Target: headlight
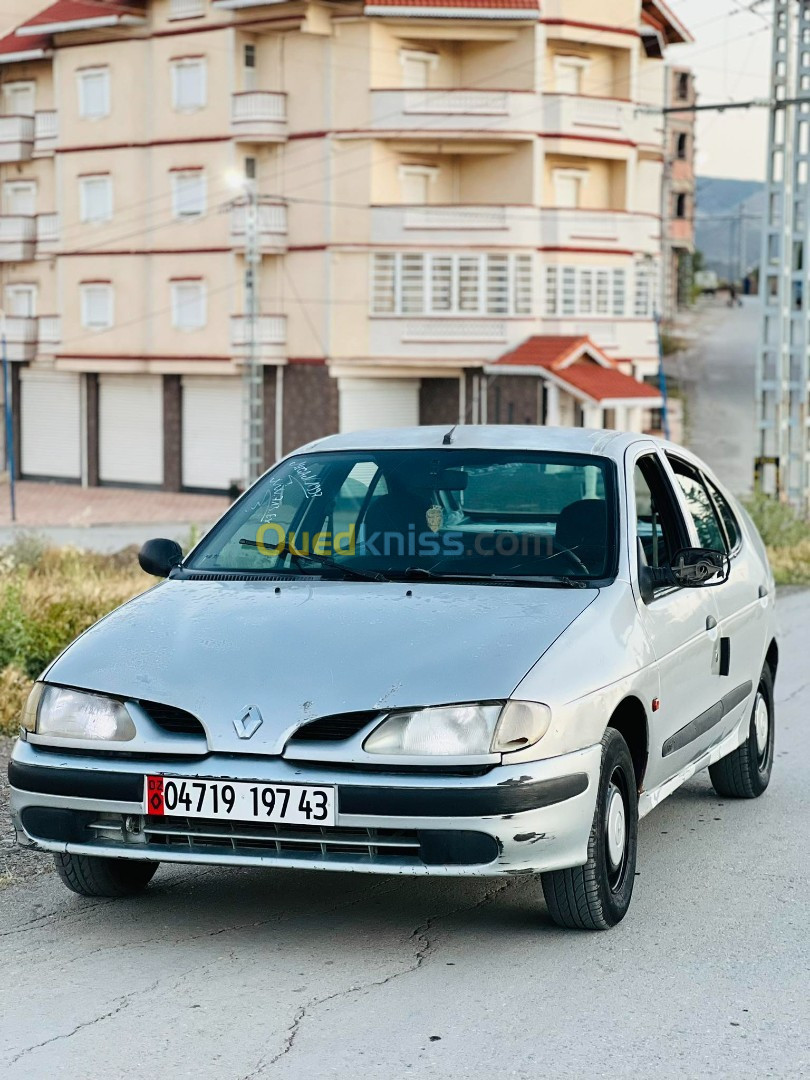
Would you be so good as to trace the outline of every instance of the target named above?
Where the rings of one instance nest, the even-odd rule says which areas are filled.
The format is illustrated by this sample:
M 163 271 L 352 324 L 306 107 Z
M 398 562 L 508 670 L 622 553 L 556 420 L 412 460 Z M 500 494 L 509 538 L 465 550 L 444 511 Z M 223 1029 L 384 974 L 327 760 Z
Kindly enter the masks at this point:
M 136 736 L 135 725 L 123 704 L 113 699 L 90 693 L 37 683 L 28 699 L 22 715 L 22 726 L 28 730 L 42 736 L 64 739 L 123 742 L 131 740 Z
M 482 755 L 500 752 L 507 753 L 526 748 L 539 741 L 548 729 L 552 714 L 547 706 L 531 702 L 511 701 L 504 704 L 470 704 L 424 708 L 392 714 L 365 739 L 364 748 L 368 753 L 394 755 L 427 756 L 437 755 L 452 756 Z

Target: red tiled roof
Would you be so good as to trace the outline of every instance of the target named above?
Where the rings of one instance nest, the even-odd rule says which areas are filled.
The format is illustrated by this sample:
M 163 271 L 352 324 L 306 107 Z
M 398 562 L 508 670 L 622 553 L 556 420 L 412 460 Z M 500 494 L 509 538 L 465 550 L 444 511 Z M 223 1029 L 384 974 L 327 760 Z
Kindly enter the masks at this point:
M 511 367 L 518 366 L 533 366 L 548 370 L 558 380 L 581 392 L 594 401 L 634 399 L 647 399 L 650 405 L 660 401 L 660 395 L 656 389 L 622 373 L 614 362 L 586 336 L 538 335 L 529 338 L 511 352 L 500 357 L 494 364 Z
M 140 19 L 144 18 L 144 9 L 136 3 L 130 4 L 115 3 L 110 0 L 58 0 L 28 20 L 18 29 L 18 33 L 25 36 L 36 34 L 39 28 L 50 28 L 72 23 L 83 23 L 101 19 L 120 20 L 128 17 Z
M 15 54 L 20 54 L 43 51 L 50 47 L 50 39 L 48 35 L 41 34 L 21 36 L 15 30 L 0 39 L 0 55 Z

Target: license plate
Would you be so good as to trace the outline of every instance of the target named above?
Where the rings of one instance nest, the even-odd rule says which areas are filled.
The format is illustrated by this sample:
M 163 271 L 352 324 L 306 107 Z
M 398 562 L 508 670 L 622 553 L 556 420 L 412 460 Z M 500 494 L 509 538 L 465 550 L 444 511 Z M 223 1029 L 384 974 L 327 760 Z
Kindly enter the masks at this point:
M 213 818 L 225 820 L 331 826 L 335 824 L 336 808 L 335 788 L 263 783 L 247 781 L 187 779 L 178 777 L 146 776 L 145 781 L 145 811 L 148 815 L 193 818 Z

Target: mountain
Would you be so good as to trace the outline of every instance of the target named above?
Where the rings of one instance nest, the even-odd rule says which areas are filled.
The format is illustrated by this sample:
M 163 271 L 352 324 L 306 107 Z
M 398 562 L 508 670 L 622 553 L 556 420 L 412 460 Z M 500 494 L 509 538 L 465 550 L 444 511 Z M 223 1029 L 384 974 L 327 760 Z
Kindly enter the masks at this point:
M 750 271 L 759 266 L 761 255 L 762 221 L 765 207 L 764 184 L 756 181 L 709 177 L 697 177 L 696 182 L 696 205 L 695 228 L 696 247 L 703 255 L 705 267 L 716 271 L 719 277 L 726 280 L 730 277 L 740 280 Z

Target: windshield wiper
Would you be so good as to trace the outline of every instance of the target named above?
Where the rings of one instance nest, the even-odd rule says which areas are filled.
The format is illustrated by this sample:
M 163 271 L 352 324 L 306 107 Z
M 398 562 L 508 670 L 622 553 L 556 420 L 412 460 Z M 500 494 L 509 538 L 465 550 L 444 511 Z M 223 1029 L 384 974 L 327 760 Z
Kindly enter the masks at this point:
M 315 553 L 309 553 L 297 552 L 287 543 L 274 550 L 275 556 L 288 555 L 300 566 L 303 559 L 321 567 L 335 570 L 347 578 L 356 580 L 377 581 L 389 580 L 381 573 L 352 568 L 336 561 L 328 556 Z M 245 537 L 239 539 L 239 545 L 244 546 L 249 546 L 257 548 L 267 546 Z
M 437 573 L 429 569 L 417 567 L 409 567 L 400 575 L 407 580 L 448 581 L 483 583 L 493 583 L 515 585 L 547 585 L 551 587 L 572 588 L 584 588 L 591 587 L 587 581 L 566 576 L 492 575 L 481 575 L 462 573 Z M 389 572 L 390 577 L 398 576 L 393 572 Z

